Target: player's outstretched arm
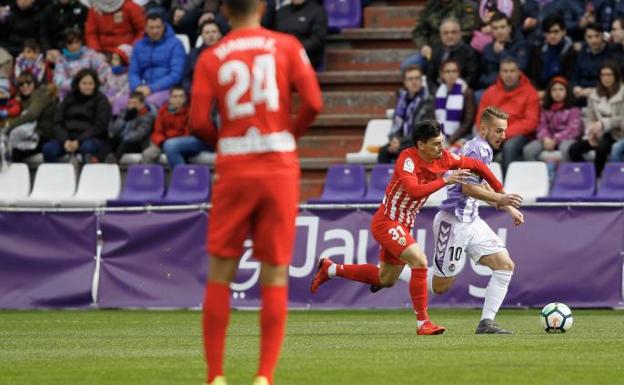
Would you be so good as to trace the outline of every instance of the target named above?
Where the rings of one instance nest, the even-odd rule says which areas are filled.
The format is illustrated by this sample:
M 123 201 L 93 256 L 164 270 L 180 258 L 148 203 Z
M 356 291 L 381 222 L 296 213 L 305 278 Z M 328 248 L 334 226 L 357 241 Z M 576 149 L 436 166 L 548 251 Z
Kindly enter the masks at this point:
M 472 171 L 477 173 L 485 179 L 495 192 L 503 192 L 503 186 L 502 184 L 482 161 L 474 159 L 467 157 L 461 156 L 457 158 L 453 157 L 454 162 L 451 168 L 455 169 L 459 168 L 468 169 Z
M 291 82 L 300 97 L 300 106 L 298 114 L 293 125 L 293 135 L 297 138 L 303 136 L 316 117 L 321 112 L 323 105 L 323 100 L 319 84 L 314 70 L 311 65 L 303 47 L 296 41 L 292 51 Z
M 462 187 L 462 192 L 471 197 L 482 201 L 490 203 L 495 206 L 501 208 L 509 206 L 517 208 L 521 206 L 522 201 L 522 197 L 518 194 L 513 193 L 509 194 L 497 193 L 488 189 L 482 185 L 472 184 L 464 184 Z

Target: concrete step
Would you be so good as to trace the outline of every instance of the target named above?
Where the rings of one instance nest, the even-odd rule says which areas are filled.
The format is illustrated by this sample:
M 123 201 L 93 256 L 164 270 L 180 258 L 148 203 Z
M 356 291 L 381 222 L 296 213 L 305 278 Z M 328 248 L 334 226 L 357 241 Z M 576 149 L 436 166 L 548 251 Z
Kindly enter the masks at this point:
M 356 29 L 344 29 L 341 33 L 328 36 L 328 41 L 332 47 L 332 43 L 349 43 L 351 48 L 371 48 L 375 49 L 380 48 L 384 49 L 391 48 L 414 48 L 411 32 L 412 28 L 358 28 Z
M 390 91 L 352 92 L 354 91 L 330 91 L 323 93 L 324 105 L 323 114 L 328 115 L 338 114 L 343 115 L 366 114 L 383 116 L 388 108 L 393 108 L 395 101 L 395 93 Z M 294 102 L 294 111 L 298 111 L 299 98 L 295 95 Z
M 355 152 L 359 151 L 362 144 L 363 139 L 362 135 L 314 135 L 305 135 L 298 140 L 298 153 L 301 158 L 345 158 L 346 154 L 350 152 Z
M 331 49 L 326 51 L 326 71 L 392 71 L 395 75 L 399 73 L 400 65 L 402 61 L 416 52 L 414 49 Z M 390 76 L 387 72 L 384 76 Z M 319 77 L 320 79 L 322 75 L 321 72 Z
M 370 6 L 365 8 L 364 9 L 364 27 L 369 28 L 413 28 L 418 20 L 419 15 L 423 8 L 423 6 Z
M 323 91 L 382 91 L 396 91 L 401 85 L 401 75 L 399 70 L 392 71 L 328 71 L 317 74 Z

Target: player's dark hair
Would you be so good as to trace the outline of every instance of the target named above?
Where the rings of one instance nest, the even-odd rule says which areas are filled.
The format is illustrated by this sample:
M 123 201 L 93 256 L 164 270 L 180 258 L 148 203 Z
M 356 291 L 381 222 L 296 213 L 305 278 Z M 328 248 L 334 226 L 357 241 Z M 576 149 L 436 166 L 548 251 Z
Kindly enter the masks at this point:
M 412 132 L 412 140 L 415 147 L 418 142 L 427 142 L 429 139 L 434 138 L 440 135 L 442 131 L 441 128 L 441 124 L 435 120 L 424 120 L 414 125 Z
M 259 6 L 260 0 L 225 0 L 224 3 L 226 5 L 231 16 L 238 17 L 246 16 L 251 14 L 256 11 Z
M 562 15 L 558 13 L 554 13 L 556 14 L 551 15 L 544 19 L 541 26 L 543 31 L 543 32 L 547 32 L 552 28 L 555 26 L 559 26 L 562 30 L 566 30 L 565 21 Z
M 482 112 L 480 120 L 481 122 L 490 123 L 495 119 L 507 120 L 509 116 L 507 113 L 493 106 L 487 106 Z

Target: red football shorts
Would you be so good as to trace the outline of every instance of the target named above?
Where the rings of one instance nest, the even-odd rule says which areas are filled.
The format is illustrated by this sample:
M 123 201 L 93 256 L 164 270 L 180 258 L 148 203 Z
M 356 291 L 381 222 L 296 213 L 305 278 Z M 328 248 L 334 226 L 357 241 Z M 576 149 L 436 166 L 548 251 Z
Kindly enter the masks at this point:
M 273 175 L 269 177 L 217 179 L 213 185 L 212 204 L 208 233 L 208 253 L 212 256 L 236 259 L 240 258 L 244 251 L 243 244 L 248 235 L 253 242 L 253 255 L 258 261 L 281 265 L 290 264 L 293 252 L 295 233 L 295 223 L 298 210 L 299 188 L 299 177 Z
M 380 245 L 380 249 L 379 260 L 386 263 L 394 265 L 405 265 L 406 263 L 399 258 L 400 254 L 408 247 L 416 242 L 412 236 L 410 229 L 396 221 L 389 218 L 383 214 L 385 208 L 382 206 L 374 215 L 372 220 L 371 227 L 373 236 Z

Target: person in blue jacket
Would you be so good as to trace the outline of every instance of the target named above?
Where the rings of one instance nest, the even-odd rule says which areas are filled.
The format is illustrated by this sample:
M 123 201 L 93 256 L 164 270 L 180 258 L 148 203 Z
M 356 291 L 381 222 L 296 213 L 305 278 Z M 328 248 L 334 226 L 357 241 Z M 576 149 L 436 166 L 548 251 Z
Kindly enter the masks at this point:
M 145 95 L 147 103 L 160 107 L 168 98 L 169 92 L 172 87 L 178 85 L 182 82 L 185 68 L 186 52 L 181 42 L 176 36 L 172 27 L 165 22 L 162 15 L 155 13 L 147 16 L 144 38 L 140 40 L 135 44 L 130 61 L 129 72 L 129 79 L 130 91 L 138 91 Z

